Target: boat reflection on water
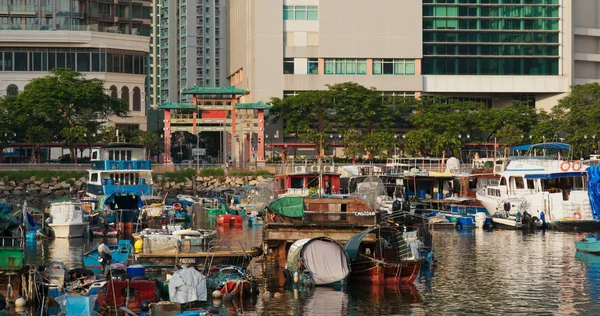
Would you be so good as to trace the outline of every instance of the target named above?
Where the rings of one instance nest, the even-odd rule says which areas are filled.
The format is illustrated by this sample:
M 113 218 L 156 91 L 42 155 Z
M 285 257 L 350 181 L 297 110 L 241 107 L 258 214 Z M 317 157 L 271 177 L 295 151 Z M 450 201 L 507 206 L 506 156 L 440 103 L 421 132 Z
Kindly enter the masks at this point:
M 576 254 L 576 260 L 583 262 L 585 266 L 586 271 L 587 281 L 589 288 L 588 294 L 592 302 L 600 302 L 600 282 L 597 280 L 600 280 L 600 256 L 593 254 L 589 254 L 577 251 Z M 586 309 L 588 313 L 593 314 L 600 314 L 600 307 L 595 304 L 590 304 L 592 305 L 588 305 Z
M 357 311 L 357 315 L 395 314 L 399 311 L 403 311 L 407 313 L 411 313 L 410 307 L 422 302 L 422 298 L 417 287 L 413 284 L 388 285 L 376 286 L 371 286 L 368 292 L 366 287 L 356 283 L 354 286 L 350 285 L 348 289 L 348 294 L 353 298 L 350 302 L 350 310 Z

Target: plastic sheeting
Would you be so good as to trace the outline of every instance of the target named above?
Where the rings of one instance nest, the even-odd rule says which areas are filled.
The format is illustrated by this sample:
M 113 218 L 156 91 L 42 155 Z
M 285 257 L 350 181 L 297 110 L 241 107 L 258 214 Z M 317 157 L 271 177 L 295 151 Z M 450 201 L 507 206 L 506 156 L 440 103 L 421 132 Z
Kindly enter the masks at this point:
M 335 241 L 325 238 L 315 238 L 313 239 L 304 239 L 296 241 L 290 248 L 288 255 L 287 269 L 293 272 L 299 272 L 301 266 L 310 273 L 311 278 L 314 284 L 319 285 L 329 284 L 344 280 L 348 276 L 349 272 L 348 261 L 345 250 Z
M 207 288 L 205 275 L 203 275 L 193 267 L 188 268 L 184 268 L 176 271 L 169 282 L 169 297 L 171 302 L 180 303 L 185 303 L 197 301 L 207 301 Z
M 304 201 L 302 197 L 283 197 L 277 200 L 276 200 L 269 205 L 268 208 L 271 211 L 286 217 L 303 217 L 304 213 Z
M 590 203 L 592 215 L 594 220 L 600 220 L 600 166 L 590 166 L 587 168 L 588 176 L 588 192 Z

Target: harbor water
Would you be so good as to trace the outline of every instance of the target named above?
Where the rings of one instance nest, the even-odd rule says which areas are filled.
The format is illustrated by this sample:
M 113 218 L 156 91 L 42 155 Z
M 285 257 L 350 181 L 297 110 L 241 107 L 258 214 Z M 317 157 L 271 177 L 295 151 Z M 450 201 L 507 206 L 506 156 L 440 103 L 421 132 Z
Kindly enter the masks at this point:
M 415 284 L 398 287 L 372 286 L 361 284 L 351 284 L 341 289 L 328 287 L 285 289 L 281 287 L 283 276 L 275 276 L 269 273 L 261 283 L 263 292 L 267 289 L 271 294 L 270 298 L 261 295 L 254 299 L 218 305 L 222 314 L 269 315 L 449 315 L 479 314 L 500 315 L 511 313 L 549 315 L 600 314 L 600 255 L 576 254 L 574 243 L 580 234 L 554 232 L 488 231 L 473 229 L 469 230 L 441 230 L 433 233 L 435 251 L 438 263 L 436 268 L 422 270 Z M 83 253 L 102 242 L 116 242 L 116 240 L 91 239 L 31 241 L 26 247 L 26 263 L 41 265 L 60 260 L 71 268 L 81 267 Z M 219 233 L 219 239 L 235 248 L 261 246 L 262 227 L 244 227 L 216 227 Z M 215 228 L 215 223 L 204 215 L 199 215 L 193 219 L 202 228 Z M 280 298 L 273 297 L 273 293 L 280 293 Z

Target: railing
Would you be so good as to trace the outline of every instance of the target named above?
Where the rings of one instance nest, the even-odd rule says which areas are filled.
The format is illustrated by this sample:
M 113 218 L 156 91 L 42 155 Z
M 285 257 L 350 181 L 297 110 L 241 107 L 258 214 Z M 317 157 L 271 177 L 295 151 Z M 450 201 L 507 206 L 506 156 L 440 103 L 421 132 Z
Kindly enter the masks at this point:
M 1 237 L 0 240 L 0 248 L 22 248 L 23 244 L 23 238 L 19 237 Z
M 96 161 L 92 163 L 92 170 L 151 170 L 151 162 L 148 160 L 134 160 L 130 161 L 114 160 L 108 160 L 106 161 Z

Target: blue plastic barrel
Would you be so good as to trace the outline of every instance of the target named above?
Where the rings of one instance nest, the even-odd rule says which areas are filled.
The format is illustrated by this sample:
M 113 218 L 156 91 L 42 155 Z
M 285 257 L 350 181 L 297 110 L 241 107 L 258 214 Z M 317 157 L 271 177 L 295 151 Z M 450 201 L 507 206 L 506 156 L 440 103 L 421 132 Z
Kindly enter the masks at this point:
M 146 179 L 144 178 L 139 178 L 139 185 L 145 185 L 146 183 Z
M 409 190 L 408 191 L 407 189 L 406 194 L 407 197 L 414 196 L 414 192 Z
M 107 185 L 107 179 L 102 179 L 101 182 L 102 185 Z
M 426 197 L 426 191 L 424 190 L 419 190 L 418 193 L 418 198 L 421 199 L 425 199 Z
M 443 193 L 436 193 L 436 199 L 438 200 L 442 200 L 443 198 Z

